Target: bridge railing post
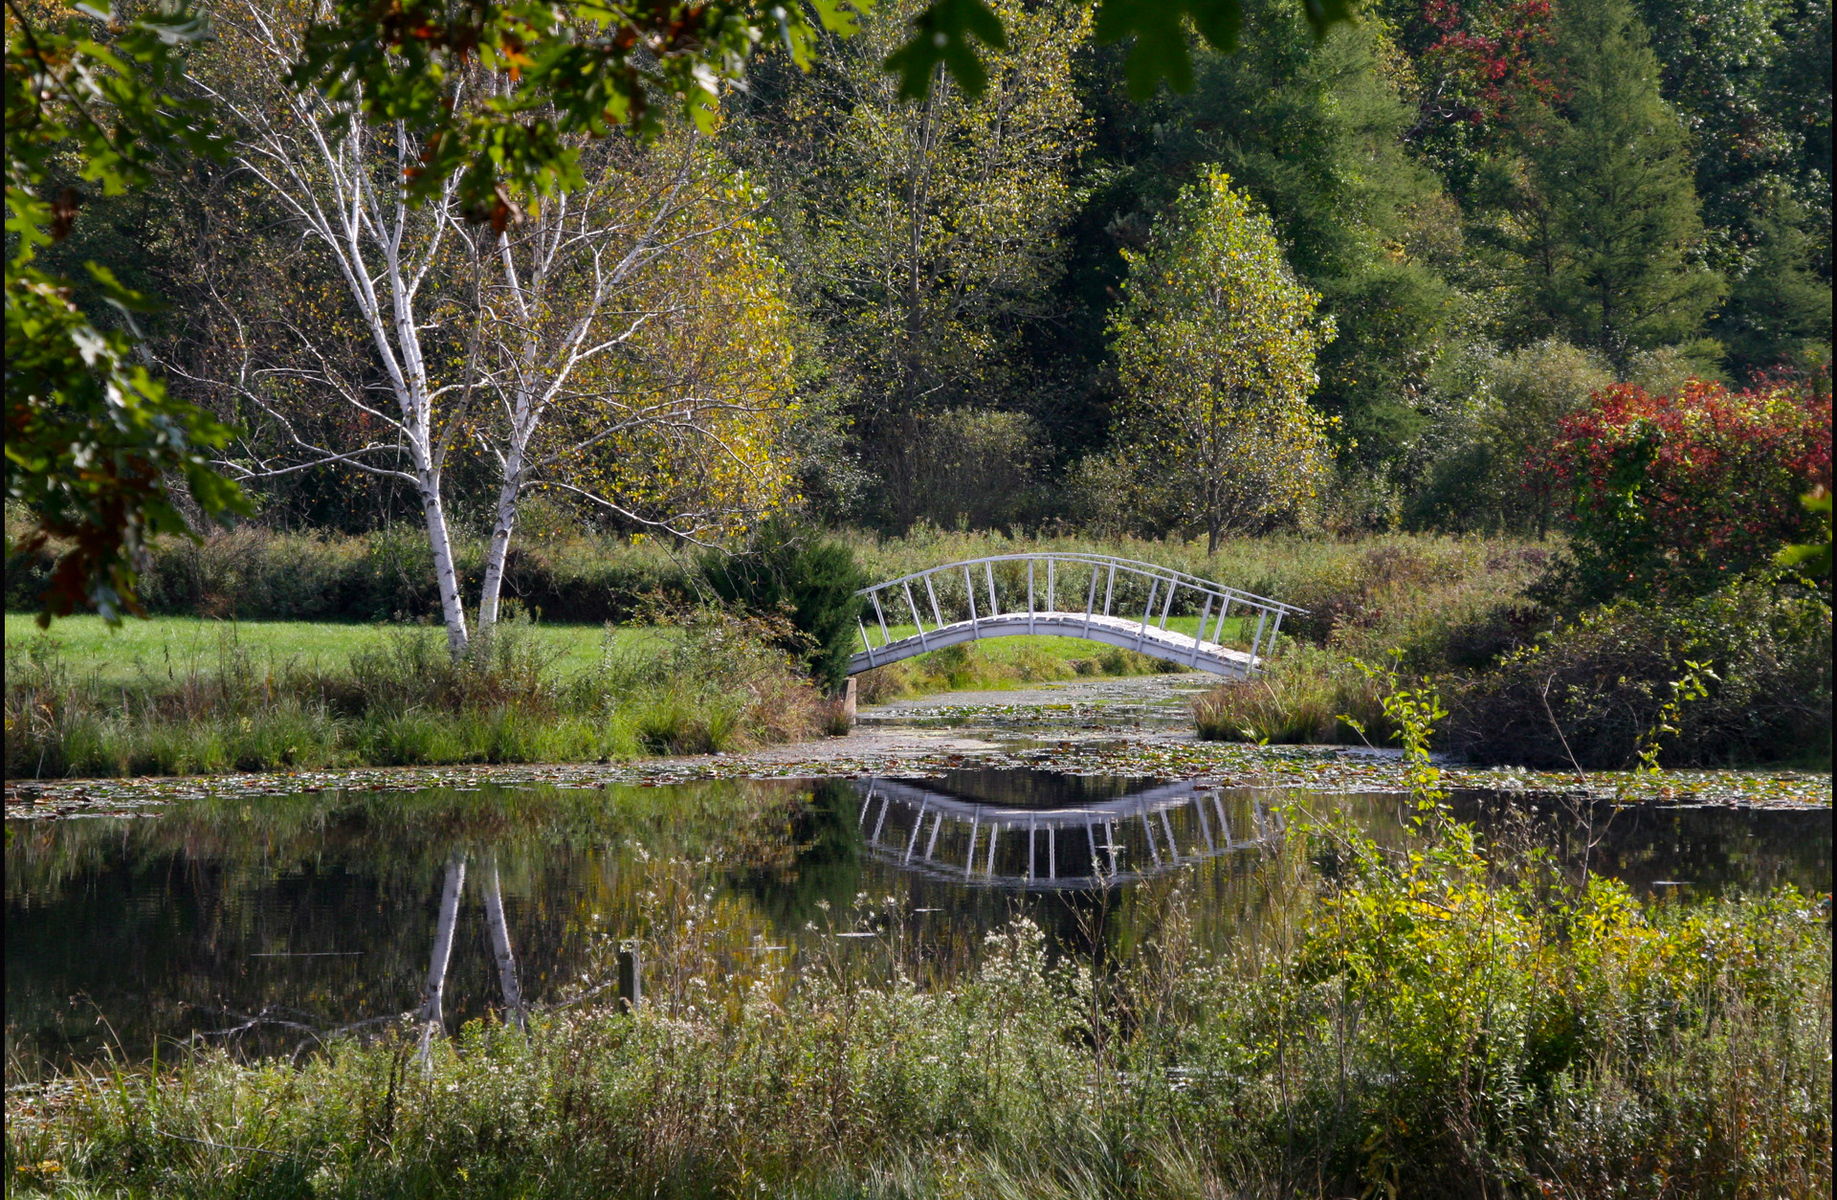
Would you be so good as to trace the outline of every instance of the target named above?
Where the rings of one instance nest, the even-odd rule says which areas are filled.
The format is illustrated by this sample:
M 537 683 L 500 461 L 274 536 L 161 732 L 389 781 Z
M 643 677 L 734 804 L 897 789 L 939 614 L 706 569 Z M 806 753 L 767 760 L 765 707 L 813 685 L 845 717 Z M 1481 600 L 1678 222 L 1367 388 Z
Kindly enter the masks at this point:
M 902 584 L 902 590 L 913 618 L 914 626 L 922 648 L 928 648 L 927 633 L 923 625 L 921 615 L 914 600 L 909 580 Z
M 883 635 L 882 649 L 892 641 L 886 622 L 884 612 L 879 597 L 879 591 L 877 590 L 871 593 L 871 597 L 876 612 L 879 625 Z
M 1246 674 L 1253 673 L 1257 669 L 1258 649 L 1261 642 L 1264 627 L 1268 617 L 1268 610 L 1260 608 L 1257 626 L 1250 648 Z

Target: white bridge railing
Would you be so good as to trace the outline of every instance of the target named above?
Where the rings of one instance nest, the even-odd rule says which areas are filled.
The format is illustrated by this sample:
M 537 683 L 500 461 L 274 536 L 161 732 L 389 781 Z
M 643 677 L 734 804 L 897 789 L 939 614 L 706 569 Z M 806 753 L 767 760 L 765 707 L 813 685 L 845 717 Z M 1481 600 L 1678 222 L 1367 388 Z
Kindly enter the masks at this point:
M 1094 554 L 1040 552 L 993 556 L 945 564 L 871 586 L 858 593 L 869 602 L 859 628 L 862 649 L 850 660 L 849 675 L 925 652 L 980 639 L 1036 634 L 1077 637 L 1128 649 L 1194 669 L 1247 679 L 1271 652 L 1284 617 L 1306 610 L 1181 572 L 1138 561 Z M 1199 619 L 1193 635 L 1168 627 L 1170 619 L 1196 611 Z M 1242 635 L 1254 614 L 1255 628 L 1248 638 L 1226 636 L 1229 628 Z M 894 636 L 894 627 L 910 624 L 914 632 Z

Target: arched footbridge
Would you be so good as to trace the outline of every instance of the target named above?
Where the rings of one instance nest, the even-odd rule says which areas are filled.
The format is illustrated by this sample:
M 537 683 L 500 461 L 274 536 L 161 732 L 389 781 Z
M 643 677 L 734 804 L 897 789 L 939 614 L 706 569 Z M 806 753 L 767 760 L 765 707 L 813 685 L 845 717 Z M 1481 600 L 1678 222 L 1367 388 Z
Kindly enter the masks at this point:
M 1284 618 L 1307 610 L 1153 564 L 1103 555 L 1041 552 L 987 557 L 948 563 L 874 585 L 857 593 L 867 601 L 859 628 L 862 649 L 849 660 L 849 675 L 937 649 L 988 638 L 1029 635 L 1052 635 L 1079 638 L 1131 650 L 1189 668 L 1243 680 L 1255 672 L 1272 650 Z

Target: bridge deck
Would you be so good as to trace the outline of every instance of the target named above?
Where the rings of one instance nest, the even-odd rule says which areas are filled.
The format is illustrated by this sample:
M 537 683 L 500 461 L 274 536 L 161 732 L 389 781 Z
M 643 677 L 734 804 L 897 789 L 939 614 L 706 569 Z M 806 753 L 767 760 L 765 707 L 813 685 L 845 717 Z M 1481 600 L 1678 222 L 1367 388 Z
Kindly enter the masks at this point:
M 1049 635 L 1077 637 L 1137 651 L 1203 671 L 1235 678 L 1247 678 L 1256 664 L 1249 653 L 1210 642 L 1197 642 L 1192 636 L 1135 619 L 1080 612 L 1047 611 L 1032 613 L 1012 613 L 961 621 L 899 639 L 853 655 L 847 672 L 851 675 L 929 651 L 977 640 L 1006 636 Z

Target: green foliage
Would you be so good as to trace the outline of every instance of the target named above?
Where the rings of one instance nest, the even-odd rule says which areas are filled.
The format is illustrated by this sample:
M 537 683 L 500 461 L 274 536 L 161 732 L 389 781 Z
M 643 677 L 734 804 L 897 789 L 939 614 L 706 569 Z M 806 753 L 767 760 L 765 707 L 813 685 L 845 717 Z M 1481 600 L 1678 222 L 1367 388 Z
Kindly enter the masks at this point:
M 855 593 L 870 583 L 847 546 L 780 517 L 763 524 L 741 554 L 710 552 L 703 557 L 702 572 L 720 598 L 758 616 L 782 616 L 788 619 L 793 635 L 781 640 L 780 647 L 802 659 L 813 680 L 832 691 L 842 686 L 857 636 L 856 623 L 864 602 Z
M 797 215 L 787 223 L 786 256 L 803 303 L 825 331 L 823 353 L 843 410 L 853 421 L 851 448 L 874 475 L 876 517 L 897 531 L 922 518 L 945 524 L 980 504 L 948 494 L 946 476 L 961 476 L 964 450 L 1011 443 L 1013 392 L 1024 383 L 1021 334 L 1029 320 L 1050 311 L 1062 255 L 1056 232 L 1076 201 L 1069 175 L 1089 139 L 1089 124 L 1075 91 L 1075 55 L 1089 40 L 1089 10 L 1060 3 L 1033 11 L 1011 0 L 994 6 L 1013 31 L 1005 50 L 991 57 L 989 85 L 978 98 L 943 82 L 917 104 L 903 98 L 879 62 L 918 0 L 883 3 L 812 80 L 787 80 L 749 105 L 739 143 Z M 976 491 L 993 498 L 1006 480 L 982 480 Z M 1025 472 L 1007 467 L 1002 474 L 1024 486 Z M 835 514 L 852 523 L 865 515 L 857 510 Z
M 704 131 L 713 130 L 722 88 L 742 79 L 755 44 L 769 32 L 807 69 L 822 30 L 845 34 L 857 28 L 857 10 L 839 0 L 775 7 L 764 13 L 748 8 L 657 9 L 634 5 L 523 0 L 506 4 L 475 4 L 456 11 L 439 4 L 410 4 L 382 13 L 360 3 L 341 3 L 310 29 L 289 81 L 297 88 L 318 88 L 330 101 L 352 105 L 365 119 L 380 124 L 398 123 L 425 140 L 430 151 L 409 175 L 409 194 L 418 201 L 436 195 L 457 175 L 459 200 L 469 217 L 502 229 L 523 217 L 522 205 L 581 188 L 580 135 L 604 137 L 621 125 L 648 136 L 662 127 L 651 102 L 656 95 L 676 99 Z M 458 83 L 481 71 L 493 84 L 467 89 L 478 99 L 455 104 Z
M 1146 251 L 1125 256 L 1131 267 L 1123 306 L 1112 323 L 1113 347 L 1129 407 L 1122 438 L 1141 464 L 1136 487 L 1175 524 L 1203 527 L 1213 551 L 1223 533 L 1309 522 L 1327 471 L 1326 421 L 1306 403 L 1315 382 L 1314 353 L 1332 336 L 1333 324 L 1313 319 L 1318 296 L 1293 279 L 1268 219 L 1217 171 L 1182 193 L 1174 214 L 1158 225 Z
M 1830 934 L 1814 898 L 1792 891 L 1688 905 L 1642 901 L 1611 881 L 1571 882 L 1541 847 L 1481 846 L 1471 829 L 1432 814 L 1398 846 L 1379 844 L 1338 822 L 1295 819 L 1287 848 L 1259 865 L 1253 878 L 1272 909 L 1254 939 L 1208 947 L 1187 877 L 1131 897 L 1154 931 L 1138 943 L 1107 944 L 1101 965 L 1079 951 L 1050 953 L 1044 932 L 1024 916 L 992 934 L 978 965 L 947 985 L 916 973 L 938 947 L 917 933 L 833 943 L 783 962 L 749 952 L 774 931 L 762 913 L 706 895 L 689 863 L 653 856 L 624 874 L 646 961 L 662 964 L 636 1017 L 588 994 L 611 979 L 611 953 L 581 981 L 580 1002 L 533 1015 L 528 1028 L 475 1021 L 412 1070 L 409 1037 L 343 1038 L 291 1065 L 205 1052 L 9 1092 L 5 1163 L 9 1191 L 27 1196 L 129 1185 L 150 1196 L 313 1195 L 723 1196 L 1023 1196 L 1054 1200 L 1260 1194 L 1588 1194 L 1606 1179 L 1628 1200 L 1704 1194 L 1816 1196 L 1830 1187 Z M 834 932 L 905 931 L 910 916 L 898 898 L 861 898 L 832 912 Z
M 1603 357 L 1553 338 L 1504 354 L 1480 350 L 1464 356 L 1465 362 L 1448 364 L 1444 385 L 1452 394 L 1437 413 L 1436 427 L 1425 437 L 1433 457 L 1406 512 L 1409 525 L 1460 532 L 1504 530 L 1542 535 L 1561 514 L 1557 484 L 1540 454 L 1557 433 L 1559 420 L 1587 405 L 1591 395 L 1614 381 Z
M 1667 766 L 1791 762 L 1813 765 L 1829 762 L 1831 709 L 1831 613 L 1828 596 L 1764 576 L 1732 582 L 1716 592 L 1681 603 L 1641 603 L 1627 599 L 1585 610 L 1538 641 L 1505 654 L 1494 669 L 1450 688 L 1454 717 L 1450 749 L 1476 759 L 1561 769 L 1577 762 L 1590 769 L 1630 767 L 1649 746 L 1647 730 L 1675 724 L 1659 744 Z M 1692 672 L 1701 663 L 1704 694 L 1680 712 L 1666 716 L 1675 681 Z
M 1820 485 L 1800 498 L 1804 508 L 1815 516 L 1822 515 L 1824 539 L 1804 544 L 1789 544 L 1776 555 L 1775 561 L 1778 565 L 1799 569 L 1809 576 L 1830 578 L 1832 567 L 1831 519 L 1832 504 L 1828 488 Z
M 195 542 L 164 538 L 151 546 L 141 574 L 140 597 L 148 613 L 251 619 L 374 622 L 438 617 L 439 604 L 432 557 L 424 529 L 389 525 L 357 537 L 278 533 L 253 525 Z M 503 586 L 507 601 L 549 622 L 596 624 L 640 620 L 652 606 L 690 604 L 695 590 L 681 563 L 656 544 L 570 536 L 545 539 L 538 536 L 508 552 Z M 7 606 L 12 612 L 30 609 L 57 561 L 58 542 L 31 554 L 13 553 L 7 563 Z M 462 587 L 474 587 L 482 574 L 484 547 L 478 540 L 456 546 L 456 569 Z
M 34 552 L 54 537 L 68 546 L 34 605 L 42 605 L 41 622 L 88 604 L 115 622 L 123 611 L 141 613 L 136 581 L 148 544 L 158 535 L 191 533 L 173 493 L 176 477 L 203 513 L 217 518 L 249 510 L 238 489 L 210 469 L 210 452 L 226 445 L 231 430 L 210 415 L 167 394 L 163 383 L 135 360 L 135 339 L 120 329 L 101 327 L 71 300 L 74 283 L 33 266 L 36 252 L 68 234 L 82 198 L 72 186 L 56 187 L 70 169 L 109 196 L 146 185 L 168 154 L 217 154 L 222 146 L 206 105 L 178 85 L 184 54 L 208 34 L 203 18 L 180 5 L 165 5 L 124 20 L 103 9 L 36 25 L 25 10 L 9 5 L 6 16 L 6 486 L 8 503 L 25 506 L 33 524 L 9 551 Z M 131 331 L 130 310 L 150 307 L 149 299 L 121 286 L 106 265 L 91 262 L 86 272 Z
M 1790 362 L 1808 368 L 1819 351 L 1828 359 L 1831 321 L 1829 140 L 1830 4 L 1775 0 L 1642 0 L 1640 8 L 1659 60 L 1664 95 L 1691 126 L 1695 181 L 1707 229 L 1706 257 L 1730 282 L 1730 295 L 1712 329 L 1729 350 L 1730 366 L 1740 375 Z
M 1436 176 L 1407 152 L 1412 113 L 1402 91 L 1407 84 L 1390 31 L 1379 19 L 1335 30 L 1323 40 L 1313 37 L 1287 5 L 1261 0 L 1246 6 L 1246 43 L 1235 55 L 1202 54 L 1192 95 L 1167 104 L 1168 127 L 1155 141 L 1153 171 L 1139 171 L 1150 197 L 1201 164 L 1215 164 L 1269 212 L 1294 273 L 1321 296 L 1319 309 L 1333 319 L 1336 335 L 1320 352 L 1314 405 L 1342 420 L 1334 439 L 1364 469 L 1393 467 L 1423 423 L 1414 401 L 1459 317 L 1447 278 L 1462 251 L 1459 215 Z
M 1659 93 L 1658 62 L 1629 0 L 1581 0 L 1563 10 L 1560 41 L 1562 97 L 1531 133 L 1534 188 L 1523 216 L 1525 231 L 1519 248 L 1526 262 L 1527 287 L 1558 332 L 1625 365 L 1635 350 L 1689 339 L 1724 289 L 1722 279 L 1697 261 L 1704 233 L 1693 183 L 1686 130 Z

